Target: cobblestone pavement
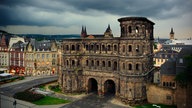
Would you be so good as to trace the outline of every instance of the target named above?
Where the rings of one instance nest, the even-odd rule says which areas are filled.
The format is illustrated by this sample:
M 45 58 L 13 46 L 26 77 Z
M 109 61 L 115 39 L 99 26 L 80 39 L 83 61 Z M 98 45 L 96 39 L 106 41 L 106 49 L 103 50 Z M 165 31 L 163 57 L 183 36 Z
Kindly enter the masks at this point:
M 69 104 L 65 105 L 62 107 L 60 108 L 130 108 L 130 106 L 121 104 L 122 105 L 118 105 L 115 101 L 111 101 L 115 98 L 111 95 L 105 96 L 104 97 L 100 97 L 97 95 L 93 93 L 91 94 L 90 94 L 87 96 L 79 100 L 73 102 Z

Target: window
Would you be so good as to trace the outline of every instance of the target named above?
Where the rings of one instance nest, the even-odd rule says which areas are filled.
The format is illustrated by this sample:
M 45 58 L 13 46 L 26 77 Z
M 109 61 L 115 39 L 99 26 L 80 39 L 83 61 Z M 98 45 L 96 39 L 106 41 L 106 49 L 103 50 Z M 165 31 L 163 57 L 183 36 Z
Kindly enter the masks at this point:
M 135 30 L 137 34 L 139 32 L 139 28 L 140 27 L 136 26 L 136 30 Z
M 96 45 L 96 50 L 99 50 L 99 45 Z
M 114 51 L 117 51 L 117 45 L 114 45 Z
M 89 45 L 86 45 L 86 50 L 89 50 Z
M 169 96 L 166 96 L 167 101 L 168 100 L 171 100 L 171 96 L 167 95 Z
M 75 60 L 72 60 L 72 66 L 75 66 Z
M 136 70 L 139 70 L 139 64 L 136 64 Z
M 130 25 L 128 28 L 129 33 L 132 33 L 132 29 Z
M 75 45 L 72 45 L 72 50 L 75 50 Z
M 105 45 L 102 45 L 102 51 L 105 51 Z
M 111 51 L 111 48 L 109 44 L 108 47 L 108 51 Z
M 97 66 L 99 66 L 99 61 L 97 61 Z
M 46 58 L 48 59 L 49 58 L 49 54 L 48 53 Z
M 69 61 L 67 59 L 66 61 L 67 67 L 69 65 Z
M 44 59 L 44 54 L 42 54 L 42 59 Z
M 132 70 L 132 64 L 129 64 L 129 70 Z
M 81 50 L 80 49 L 80 45 L 77 45 L 77 51 Z
M 136 50 L 136 52 L 139 52 L 139 45 L 137 45 Z
M 105 61 L 102 61 L 102 66 L 105 67 Z
M 69 45 L 66 45 L 66 49 L 68 52 L 69 48 Z
M 128 47 L 128 51 L 131 52 L 132 52 L 132 45 L 129 45 Z
M 92 59 L 91 64 L 91 66 L 94 66 L 94 61 Z
M 111 61 L 108 61 L 108 67 L 111 67 Z
M 125 70 L 125 63 L 123 63 L 123 70 Z
M 179 60 L 179 63 L 183 63 L 183 59 L 181 57 Z
M 86 66 L 88 66 L 88 60 L 86 60 Z

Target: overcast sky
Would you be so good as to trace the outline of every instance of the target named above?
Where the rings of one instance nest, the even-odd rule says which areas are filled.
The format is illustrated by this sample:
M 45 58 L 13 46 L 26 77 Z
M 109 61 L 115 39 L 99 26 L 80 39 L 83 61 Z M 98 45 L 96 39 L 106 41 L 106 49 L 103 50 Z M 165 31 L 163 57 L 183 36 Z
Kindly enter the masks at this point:
M 115 37 L 120 35 L 120 30 L 119 23 L 117 19 L 122 17 L 137 16 L 146 17 L 155 23 L 154 28 L 154 37 L 158 37 L 163 38 L 168 37 L 172 26 L 175 33 L 175 38 L 187 38 L 192 37 L 192 0 L 0 0 L 0 29 L 12 33 L 18 34 L 22 33 L 43 34 L 80 34 L 82 25 L 86 26 L 88 34 L 103 34 L 109 23 Z

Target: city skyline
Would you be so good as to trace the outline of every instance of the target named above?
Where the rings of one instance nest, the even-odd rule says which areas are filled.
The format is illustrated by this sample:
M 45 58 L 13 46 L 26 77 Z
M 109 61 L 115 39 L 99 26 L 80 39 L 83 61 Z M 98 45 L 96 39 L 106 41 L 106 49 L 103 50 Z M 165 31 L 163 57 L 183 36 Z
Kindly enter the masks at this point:
M 153 1 L 154 0 L 134 1 L 121 0 L 123 1 L 110 0 L 106 1 L 100 0 L 95 1 L 91 0 L 80 0 L 82 1 L 74 0 L 57 1 L 47 0 L 48 1 L 30 0 L 27 1 L 23 0 L 19 0 L 15 1 L 11 0 L 2 0 L 0 4 L 1 17 L 0 20 L 0 29 L 11 33 L 18 34 L 76 34 L 80 34 L 81 28 L 82 26 L 86 26 L 88 34 L 103 34 L 109 23 L 115 38 L 120 36 L 119 22 L 116 20 L 121 17 L 131 16 L 135 16 L 146 17 L 155 23 L 154 30 L 154 37 L 168 38 L 172 27 L 175 33 L 175 38 L 188 38 L 192 37 L 192 24 L 191 20 L 192 16 L 191 9 L 192 1 L 188 0 L 184 2 L 179 0 Z

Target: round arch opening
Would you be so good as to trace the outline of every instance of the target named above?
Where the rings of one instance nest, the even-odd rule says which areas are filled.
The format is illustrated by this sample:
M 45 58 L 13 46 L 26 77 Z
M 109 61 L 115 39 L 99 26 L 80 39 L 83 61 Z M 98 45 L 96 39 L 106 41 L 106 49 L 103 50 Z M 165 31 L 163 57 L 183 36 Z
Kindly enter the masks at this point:
M 107 95 L 115 95 L 116 92 L 115 83 L 113 80 L 107 80 L 106 82 L 105 80 L 104 87 L 104 94 Z
M 98 85 L 97 81 L 93 78 L 90 78 L 88 81 L 88 93 L 93 92 L 97 93 L 98 91 Z

